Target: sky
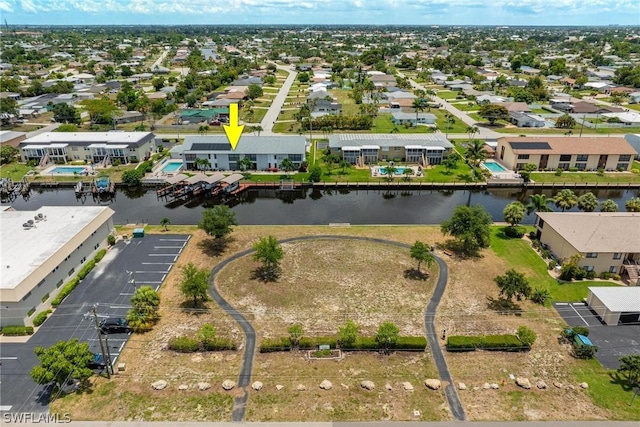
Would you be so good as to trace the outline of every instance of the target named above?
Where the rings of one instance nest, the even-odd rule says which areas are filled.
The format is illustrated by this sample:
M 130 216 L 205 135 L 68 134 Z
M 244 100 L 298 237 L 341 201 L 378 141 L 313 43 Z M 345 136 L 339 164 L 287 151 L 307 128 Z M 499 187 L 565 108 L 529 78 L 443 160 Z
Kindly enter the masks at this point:
M 558 25 L 629 25 L 640 26 L 640 0 L 0 0 L 0 18 L 11 25 L 125 25 L 140 24 L 144 25 L 233 24 L 298 24 L 302 25 L 325 24 L 412 25 Z

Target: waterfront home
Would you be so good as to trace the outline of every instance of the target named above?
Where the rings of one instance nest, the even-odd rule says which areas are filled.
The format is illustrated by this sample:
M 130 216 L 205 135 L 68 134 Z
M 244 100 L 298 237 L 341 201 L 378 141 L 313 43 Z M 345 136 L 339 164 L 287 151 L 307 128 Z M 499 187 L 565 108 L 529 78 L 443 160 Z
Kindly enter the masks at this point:
M 392 113 L 392 123 L 395 125 L 403 125 L 408 124 L 413 127 L 417 126 L 417 124 L 435 125 L 436 120 L 436 116 L 432 114 L 428 113 L 410 113 L 398 111 Z

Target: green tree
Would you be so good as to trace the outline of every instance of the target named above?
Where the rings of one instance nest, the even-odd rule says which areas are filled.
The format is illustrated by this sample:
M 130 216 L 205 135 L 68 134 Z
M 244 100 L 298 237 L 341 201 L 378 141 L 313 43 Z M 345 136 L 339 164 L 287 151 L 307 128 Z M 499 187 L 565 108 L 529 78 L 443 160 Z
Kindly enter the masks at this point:
M 17 148 L 10 145 L 2 145 L 0 148 L 0 164 L 4 164 L 11 163 L 19 153 L 20 152 Z
M 53 384 L 56 389 L 60 389 L 68 381 L 73 380 L 85 383 L 94 372 L 87 367 L 89 363 L 93 358 L 93 354 L 89 349 L 89 345 L 86 341 L 81 343 L 75 338 L 68 341 L 59 341 L 49 348 L 37 347 L 34 350 L 41 364 L 33 367 L 30 372 L 30 376 L 36 383 L 44 385 L 49 384 Z
M 451 235 L 457 242 L 461 250 L 469 254 L 477 254 L 480 248 L 484 248 L 489 247 L 490 241 L 490 226 L 492 222 L 490 215 L 481 205 L 467 206 L 461 205 L 456 207 L 452 216 L 449 220 L 444 221 L 441 225 L 441 231 L 446 235 Z
M 577 205 L 580 210 L 587 212 L 591 212 L 595 211 L 598 206 L 598 199 L 592 192 L 588 192 L 583 195 L 577 198 Z
M 309 167 L 309 181 L 312 182 L 320 182 L 321 178 L 322 171 L 319 165 L 314 164 Z
M 130 169 L 122 172 L 122 182 L 130 186 L 137 186 L 141 185 L 142 181 L 143 173 L 140 169 Z
M 553 210 L 548 206 L 551 201 L 547 199 L 546 195 L 542 194 L 533 194 L 529 196 L 529 202 L 526 206 L 526 210 L 527 216 L 534 212 L 549 212 Z
M 525 212 L 525 207 L 519 200 L 514 202 L 510 203 L 504 208 L 503 213 L 504 218 L 506 222 L 507 222 L 513 227 L 519 224 L 523 220 Z
M 198 99 L 194 94 L 190 94 L 185 96 L 185 102 L 187 103 L 188 107 L 192 108 L 195 107 L 198 102 Z
M 310 77 L 308 73 L 306 72 L 302 72 L 298 74 L 297 78 L 300 83 L 307 83 L 310 81 Z
M 494 125 L 496 121 L 501 120 L 509 120 L 509 112 L 504 106 L 493 104 L 482 105 L 478 112 L 479 116 L 484 118 L 489 121 L 490 125 Z
M 160 226 L 162 226 L 164 231 L 168 231 L 168 225 L 171 224 L 171 220 L 167 217 L 163 217 L 160 221 Z
M 555 126 L 556 128 L 567 129 L 573 129 L 576 125 L 576 121 L 573 117 L 568 114 L 564 114 L 564 115 L 559 117 L 556 121 Z
M 427 104 L 424 99 L 420 98 L 415 98 L 412 103 L 412 107 L 415 111 L 416 115 L 416 126 L 418 122 L 419 113 L 424 111 L 426 109 L 427 105 Z
M 193 299 L 193 307 L 199 307 L 201 303 L 208 299 L 208 280 L 209 274 L 207 270 L 198 268 L 190 261 L 189 263 L 181 267 L 181 275 L 182 273 L 180 288 L 182 293 L 185 297 Z
M 535 288 L 532 292 L 531 297 L 530 299 L 534 302 L 543 306 L 551 297 L 550 291 L 545 288 Z
M 629 386 L 631 387 L 640 386 L 640 355 L 635 354 L 633 355 L 626 355 L 619 358 L 620 365 L 617 371 L 623 375 L 626 379 Z
M 160 318 L 158 311 L 159 310 L 160 298 L 158 293 L 154 289 L 149 286 L 140 286 L 134 293 L 131 299 L 131 304 L 132 308 L 127 312 L 127 319 L 130 327 L 137 332 L 145 332 L 151 330 Z
M 5 113 L 14 115 L 18 112 L 16 99 L 11 98 L 0 98 L 0 113 Z
M 570 281 L 574 279 L 579 271 L 580 270 L 579 263 L 581 259 L 581 254 L 576 254 L 572 256 L 571 255 L 570 259 L 562 264 L 560 274 L 560 280 Z
M 237 164 L 240 169 L 240 170 L 245 171 L 249 170 L 253 168 L 253 161 L 248 157 L 244 157 L 240 160 L 239 160 Z
M 442 160 L 441 164 L 445 167 L 447 175 L 448 174 L 450 174 L 452 170 L 456 168 L 458 163 L 460 160 L 460 156 L 456 153 L 454 152 L 449 155 Z
M 531 287 L 527 279 L 523 273 L 520 273 L 513 269 L 510 269 L 506 271 L 505 275 L 495 277 L 494 280 L 499 288 L 500 290 L 500 294 L 505 296 L 507 300 L 511 301 L 514 296 L 519 300 L 530 297 L 531 291 Z
M 608 199 L 601 202 L 600 206 L 600 210 L 603 212 L 617 212 L 618 210 L 618 206 L 616 202 L 611 199 Z
M 291 171 L 295 170 L 295 166 L 293 162 L 288 158 L 284 158 L 280 163 L 280 168 L 287 173 L 287 176 Z
M 344 326 L 339 327 L 338 333 L 340 345 L 344 348 L 352 348 L 356 342 L 359 332 L 359 326 L 354 322 L 348 319 L 347 319 Z
M 210 161 L 206 158 L 201 158 L 199 157 L 194 160 L 194 166 L 195 164 L 197 170 L 205 170 L 209 169 L 211 165 Z
M 76 124 L 67 123 L 69 124 L 64 123 L 66 124 L 62 124 L 53 131 L 58 132 L 68 132 L 66 133 L 78 132 L 79 128 Z
M 271 236 L 261 237 L 253 246 L 254 251 L 253 259 L 262 263 L 262 267 L 259 272 L 259 274 L 264 280 L 271 281 L 276 279 L 280 273 L 280 262 L 284 256 L 284 252 L 281 245 L 277 241 L 276 237 L 269 235 Z
M 485 142 L 481 140 L 472 140 L 467 146 L 465 150 L 465 155 L 468 162 L 474 171 L 474 177 L 476 172 L 476 168 L 480 165 L 480 163 L 486 159 L 486 152 L 484 148 Z
M 418 262 L 417 269 L 419 274 L 421 271 L 421 264 L 424 262 L 430 268 L 435 260 L 433 253 L 429 245 L 425 243 L 420 241 L 416 241 L 410 248 L 410 256 Z
M 570 209 L 577 205 L 577 197 L 573 191 L 569 189 L 560 190 L 554 197 L 553 201 L 558 208 L 562 209 L 563 213 L 566 209 Z
M 399 328 L 394 324 L 390 322 L 383 322 L 379 327 L 375 336 L 376 342 L 380 345 L 386 350 L 387 350 L 391 347 L 397 343 L 399 336 Z
M 108 98 L 103 98 L 83 100 L 82 103 L 88 112 L 92 124 L 112 124 L 113 120 L 113 117 L 118 110 L 115 104 Z
M 467 126 L 466 131 L 468 133 L 469 137 L 468 142 L 470 143 L 473 136 L 474 135 L 479 132 L 479 128 L 477 126 L 471 125 L 473 126 Z
M 152 84 L 155 90 L 156 91 L 160 91 L 165 85 L 165 81 L 164 77 L 160 76 L 158 77 L 157 77 L 152 80 Z
M 53 119 L 59 123 L 63 123 L 80 124 L 81 120 L 80 115 L 76 108 L 66 103 L 58 103 L 53 106 Z
M 247 95 L 250 100 L 254 100 L 263 96 L 263 88 L 256 84 L 250 84 L 247 91 Z
M 537 338 L 537 334 L 531 329 L 526 326 L 520 326 L 517 330 L 516 336 L 525 346 L 530 347 L 533 345 Z
M 626 201 L 625 204 L 626 211 L 631 212 L 640 212 L 640 197 L 636 197 Z
M 288 327 L 287 331 L 289 334 L 290 339 L 292 346 L 297 347 L 299 344 L 299 342 L 302 337 L 304 333 L 303 327 L 301 323 L 297 323 Z
M 202 218 L 198 225 L 199 228 L 205 231 L 208 235 L 213 236 L 217 239 L 221 239 L 232 232 L 232 227 L 238 224 L 237 223 L 235 213 L 227 205 L 217 205 L 212 208 L 206 209 L 203 211 Z

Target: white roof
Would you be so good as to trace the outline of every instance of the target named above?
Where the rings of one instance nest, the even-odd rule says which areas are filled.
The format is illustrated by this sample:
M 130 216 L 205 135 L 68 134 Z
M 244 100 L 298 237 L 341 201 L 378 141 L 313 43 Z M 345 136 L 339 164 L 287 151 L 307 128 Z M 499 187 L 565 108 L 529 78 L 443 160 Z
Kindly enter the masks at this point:
M 44 149 L 50 146 L 48 145 L 27 145 L 20 148 L 25 149 Z
M 640 312 L 640 287 L 634 286 L 636 287 L 588 287 L 589 291 L 594 295 L 612 312 Z
M 361 145 L 362 149 L 380 149 L 380 146 L 376 145 Z
M 362 147 L 358 146 L 343 146 L 342 149 L 342 151 L 360 151 Z
M 72 143 L 77 141 L 82 142 L 111 143 L 124 143 L 137 142 L 151 133 L 149 132 L 78 132 L 74 133 L 68 132 L 52 132 L 50 133 L 43 133 L 27 139 L 22 143 L 39 144 L 48 144 L 58 142 L 65 142 Z
M 64 143 L 55 143 L 48 145 L 48 147 L 53 148 L 64 148 L 68 146 L 70 144 Z
M 4 210 L 0 212 L 0 229 L 2 237 L 0 244 L 2 256 L 0 274 L 0 289 L 13 289 L 23 281 L 46 261 L 70 241 L 82 230 L 90 224 L 106 211 L 110 213 L 109 217 L 115 213 L 109 207 L 95 206 L 44 206 L 35 211 Z M 23 224 L 33 219 L 38 213 L 42 213 L 46 220 L 34 222 L 35 227 L 28 229 L 24 229 Z M 97 229 L 102 223 L 93 225 Z
M 602 116 L 612 118 L 617 118 L 622 122 L 631 123 L 635 123 L 640 122 L 640 115 L 639 113 L 631 112 L 622 112 L 620 113 L 606 113 L 602 114 Z

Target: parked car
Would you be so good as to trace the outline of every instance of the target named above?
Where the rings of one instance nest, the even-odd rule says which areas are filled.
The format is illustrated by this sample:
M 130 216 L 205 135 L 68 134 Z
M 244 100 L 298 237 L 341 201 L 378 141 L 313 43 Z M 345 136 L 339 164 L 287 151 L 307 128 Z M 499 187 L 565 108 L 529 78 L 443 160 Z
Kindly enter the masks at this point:
M 127 320 L 124 318 L 106 318 L 101 320 L 99 324 L 101 332 L 106 334 L 111 333 L 120 333 L 125 332 L 125 333 L 130 331 Z
M 209 121 L 209 125 L 214 126 L 221 126 L 221 122 L 218 120 L 214 120 L 210 122 Z
M 102 370 L 106 368 L 106 363 L 103 356 L 99 353 L 95 353 L 93 359 L 89 362 L 88 367 L 89 368 L 95 370 Z

